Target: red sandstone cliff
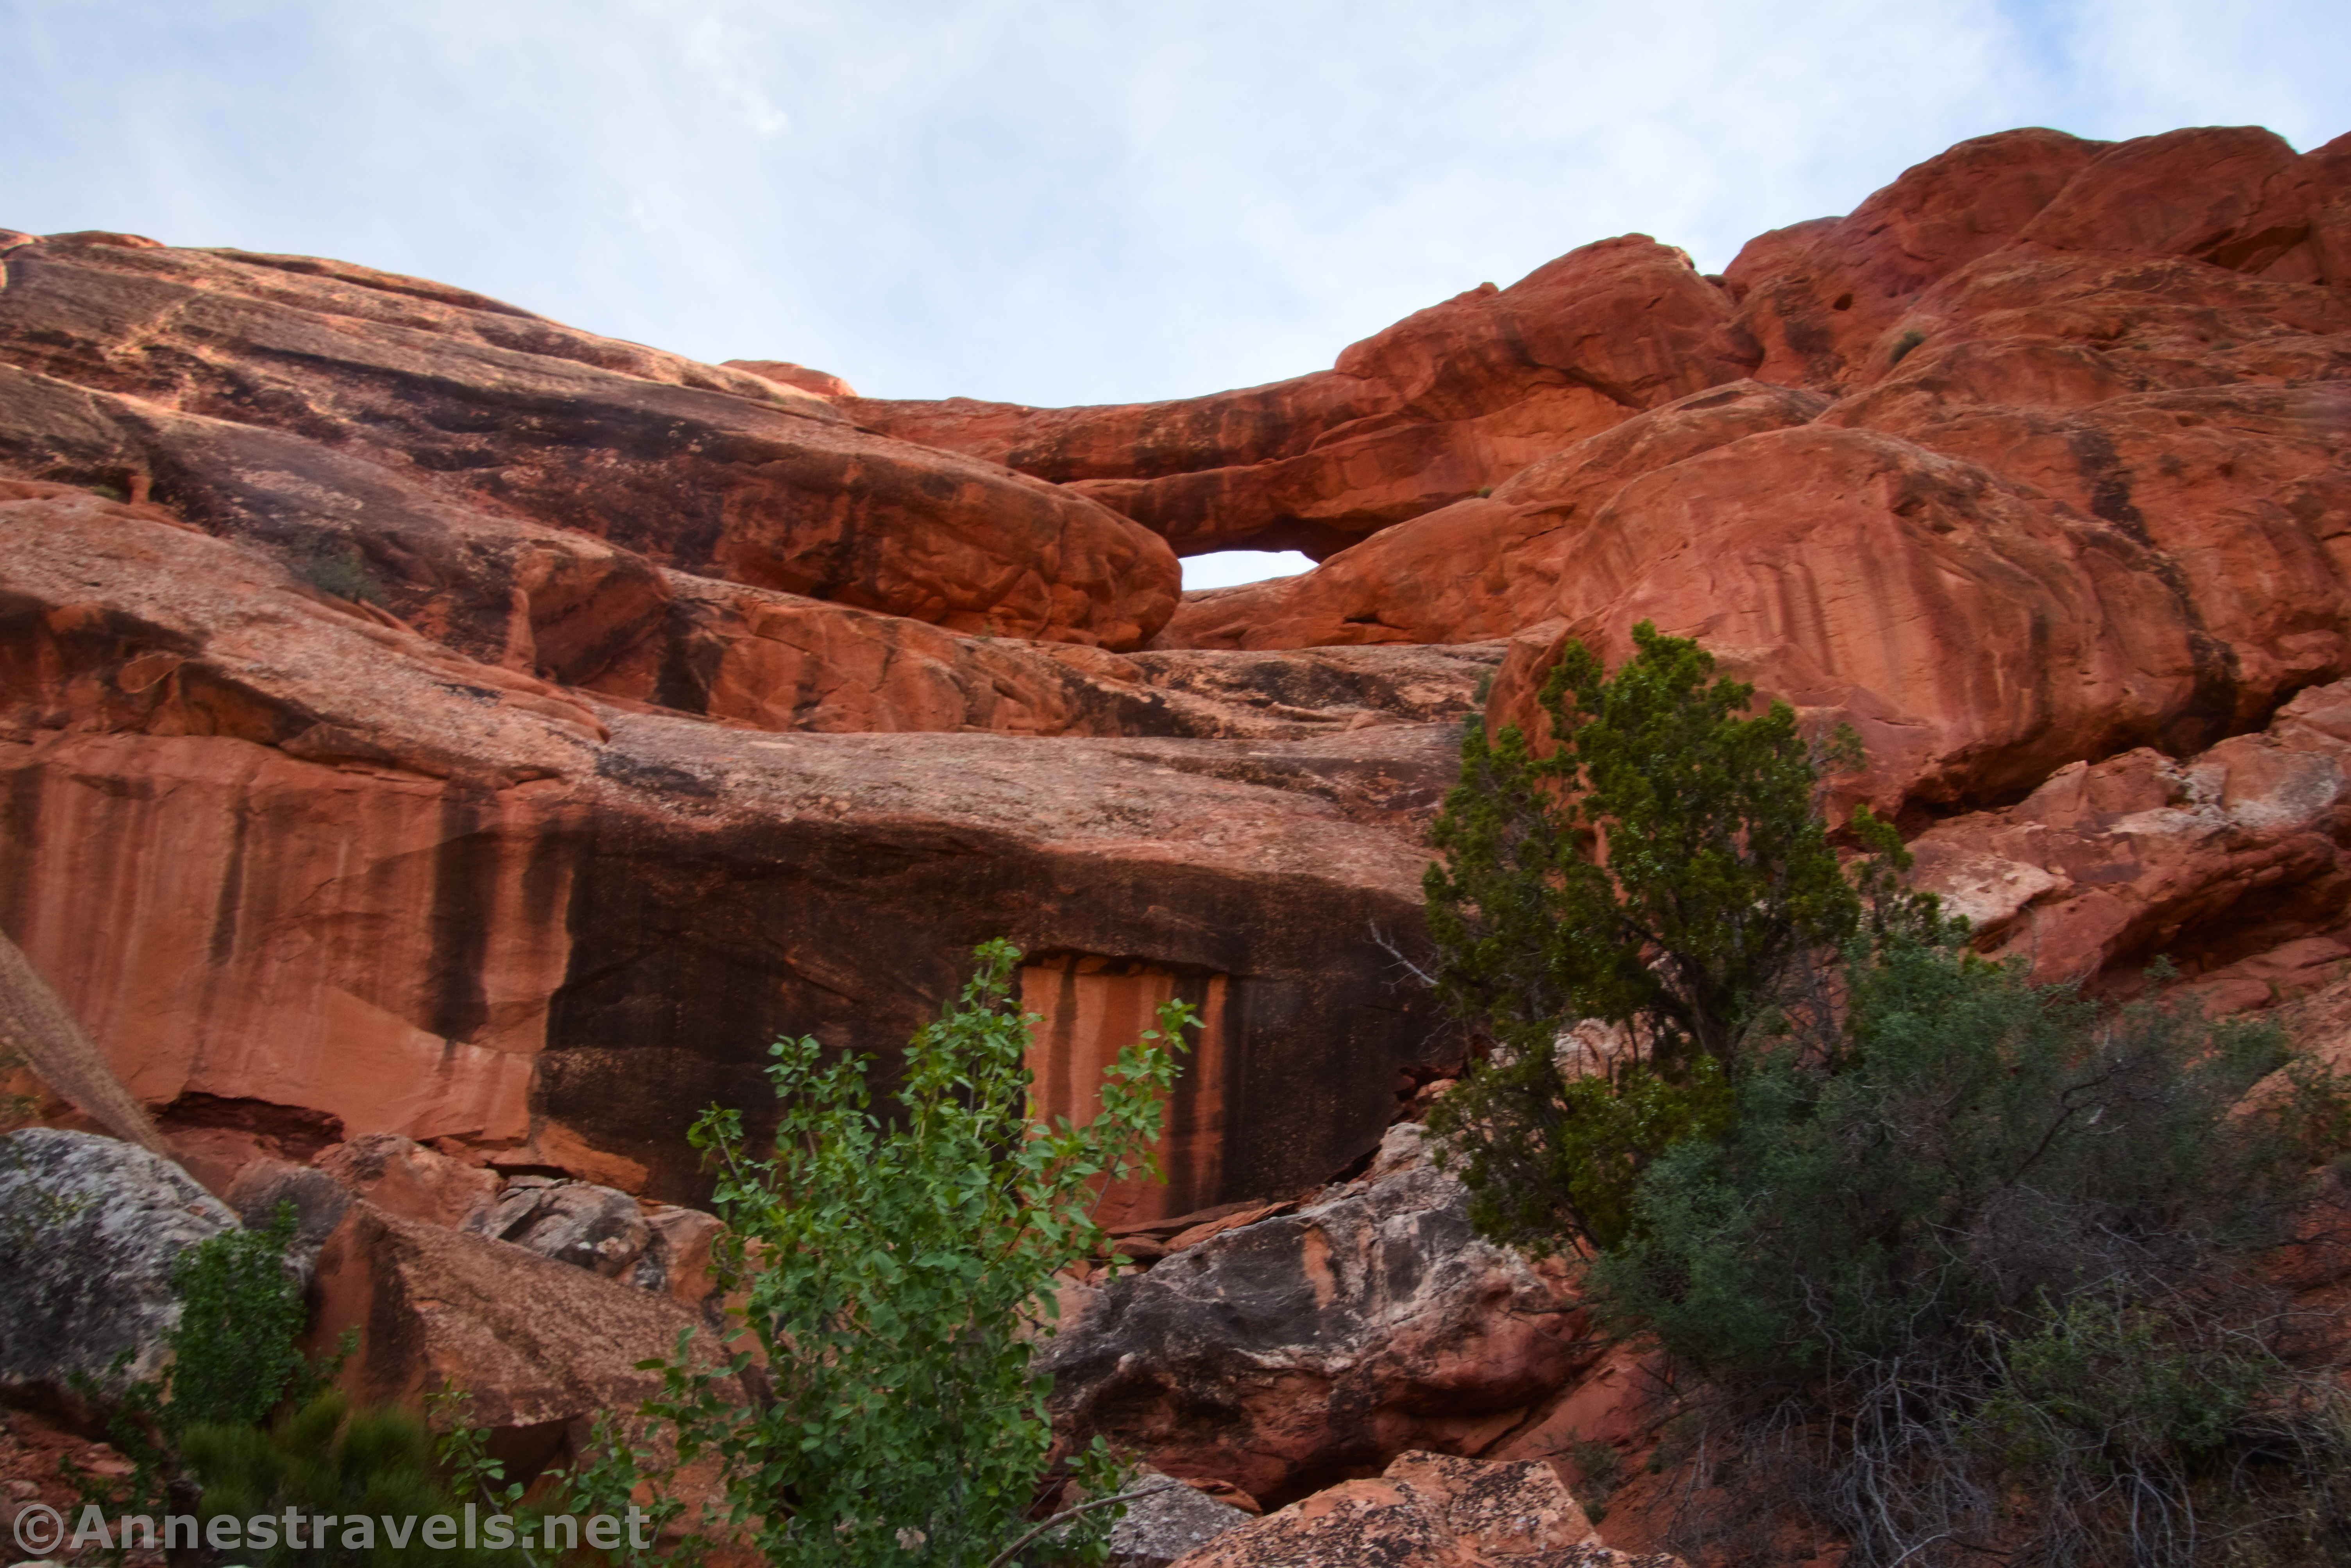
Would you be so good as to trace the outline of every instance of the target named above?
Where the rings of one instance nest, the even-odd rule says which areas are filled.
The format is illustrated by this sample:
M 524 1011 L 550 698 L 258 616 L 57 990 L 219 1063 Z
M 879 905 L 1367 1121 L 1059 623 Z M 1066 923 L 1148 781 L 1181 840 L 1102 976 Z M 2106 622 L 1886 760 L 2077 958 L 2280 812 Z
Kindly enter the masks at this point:
M 677 1132 L 713 1096 L 757 1104 L 765 1041 L 800 1030 L 885 1054 L 946 994 L 970 944 L 1005 933 L 1031 948 L 1044 1083 L 1073 1105 L 1123 1032 L 1165 994 L 1207 1002 L 1212 1026 L 1177 1113 L 1173 1209 L 1295 1190 L 1360 1157 L 1445 1048 L 1374 934 L 1411 941 L 1424 822 L 1481 676 L 1522 717 L 1531 673 L 1566 635 L 1618 651 L 1637 619 L 1701 638 L 1770 694 L 1862 729 L 1874 764 L 1847 791 L 1903 811 L 1936 873 L 2066 972 L 2123 979 L 2167 944 L 2239 1002 L 2255 971 L 2319 977 L 2341 951 L 2342 762 L 2284 704 L 2351 671 L 2351 139 L 2299 156 L 2267 131 L 2221 129 L 2105 145 L 2036 130 L 1977 139 L 1913 170 L 1854 212 L 1761 235 L 1717 279 L 1642 235 L 1604 241 L 1416 314 L 1297 381 L 1168 403 L 1071 410 L 860 399 L 840 379 L 773 360 L 715 367 L 588 335 L 459 289 L 333 261 L 171 248 L 123 235 L 0 238 L 0 916 L 164 1124 L 255 1137 L 406 1132 L 504 1162 L 677 1195 L 693 1189 Z M 1176 600 L 1176 552 L 1292 544 L 1327 558 L 1309 575 Z M 2052 805 L 2064 779 L 2128 809 Z

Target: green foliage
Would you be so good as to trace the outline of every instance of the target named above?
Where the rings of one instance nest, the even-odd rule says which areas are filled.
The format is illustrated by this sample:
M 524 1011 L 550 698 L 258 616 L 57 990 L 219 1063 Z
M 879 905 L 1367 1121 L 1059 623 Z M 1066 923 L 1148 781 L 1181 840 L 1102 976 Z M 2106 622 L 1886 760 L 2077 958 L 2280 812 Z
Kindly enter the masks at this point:
M 667 1392 L 649 1411 L 676 1422 L 682 1457 L 714 1449 L 726 1459 L 735 1522 L 753 1531 L 767 1560 L 780 1566 L 983 1568 L 1027 1531 L 1031 1512 L 1052 1484 L 1045 1378 L 1031 1370 L 1032 1336 L 1051 1332 L 1055 1272 L 1103 1250 L 1104 1235 L 1091 1218 L 1101 1185 L 1146 1171 L 1189 1009 L 1174 1003 L 1104 1078 L 1100 1114 L 1086 1126 L 1031 1122 L 1026 1060 L 1030 1024 L 1012 1002 L 1018 950 L 999 941 L 978 949 L 979 969 L 954 1007 L 909 1044 L 893 1120 L 871 1107 L 862 1059 L 826 1061 L 813 1039 L 778 1043 L 770 1073 L 783 1111 L 771 1156 L 748 1151 L 737 1112 L 712 1110 L 693 1133 L 720 1170 L 716 1202 L 731 1227 L 722 1263 L 749 1294 L 744 1322 L 764 1354 L 773 1397 L 748 1410 L 727 1400 L 711 1369 L 694 1365 L 684 1344 L 664 1369 Z M 1102 1562 L 1112 1510 L 1097 1511 L 1030 1549 L 1023 1561 Z M 1088 1496 L 1115 1493 L 1117 1466 L 1099 1443 L 1077 1458 L 1072 1478 Z
M 9 1091 L 0 1091 L 0 1136 L 30 1124 L 38 1103 L 33 1095 Z M 28 1066 L 23 1056 L 4 1040 L 0 1040 L 0 1082 L 4 1082 Z M 11 1153 L 5 1145 L 0 1145 L 0 1159 L 11 1158 Z
M 259 1437 L 259 1427 L 282 1403 L 312 1401 L 356 1344 L 356 1331 L 347 1331 L 335 1355 L 313 1364 L 297 1347 L 308 1316 L 301 1288 L 284 1262 L 298 1223 L 292 1205 L 282 1203 L 263 1228 L 225 1230 L 189 1248 L 176 1262 L 172 1281 L 182 1312 L 165 1340 L 172 1358 L 154 1382 L 126 1384 L 121 1376 L 132 1355 L 128 1350 L 116 1359 L 114 1386 L 78 1375 L 76 1388 L 94 1406 L 108 1410 L 106 1438 L 133 1466 L 129 1477 L 112 1481 L 67 1469 L 84 1503 L 135 1513 L 160 1512 L 175 1488 L 193 1479 L 187 1445 L 190 1433 L 204 1432 L 213 1452 L 230 1432 Z M 109 1557 L 121 1563 L 128 1553 L 119 1545 Z
M 321 545 L 308 554 L 296 558 L 291 563 L 298 577 L 313 588 L 330 596 L 349 601 L 387 606 L 389 595 L 357 545 Z
M 338 1517 L 322 1544 L 308 1538 L 297 1549 L 281 1534 L 275 1545 L 256 1549 L 248 1542 L 235 1556 L 262 1568 L 283 1564 L 406 1568 L 413 1564 L 528 1565 L 532 1560 L 518 1549 L 429 1548 L 417 1533 L 396 1544 L 382 1521 L 460 1514 L 462 1504 L 443 1481 L 431 1435 L 423 1421 L 398 1409 L 351 1410 L 343 1393 L 329 1390 L 287 1413 L 266 1429 L 242 1424 L 191 1427 L 180 1437 L 182 1451 L 203 1489 L 199 1512 L 205 1521 L 224 1514 L 243 1520 L 264 1514 Z
M 180 1256 L 172 1280 L 183 1310 L 168 1341 L 172 1354 L 163 1414 L 166 1428 L 175 1431 L 200 1425 L 256 1427 L 308 1376 L 310 1368 L 296 1344 L 308 1320 L 301 1288 L 284 1260 L 298 1223 L 291 1203 L 281 1203 L 269 1222 L 259 1229 L 235 1228 L 206 1239 Z
M 1913 350 L 1926 340 L 1926 334 L 1917 329 L 1905 329 L 1889 349 L 1888 368 L 1898 364 Z
M 684 1504 L 665 1493 L 670 1476 L 652 1448 L 639 1446 L 630 1433 L 628 1422 L 616 1412 L 605 1411 L 596 1416 L 587 1442 L 569 1469 L 550 1473 L 559 1502 L 552 1502 L 549 1509 L 586 1518 L 602 1514 L 617 1520 L 628 1519 L 632 1506 L 643 1508 L 646 1538 L 656 1543 L 684 1511 Z M 629 1544 L 624 1534 L 622 1544 L 609 1551 L 583 1546 L 587 1557 L 622 1568 L 635 1568 L 657 1561 L 681 1564 L 699 1558 L 698 1539 L 662 1554 L 658 1544 L 640 1549 Z M 637 1503 L 638 1488 L 651 1481 L 652 1502 Z
M 1485 1234 L 1540 1252 L 1572 1238 L 1596 1246 L 1586 1297 L 1614 1333 L 1655 1337 L 1696 1390 L 1657 1452 L 1698 1469 L 1683 1493 L 1711 1517 L 1750 1505 L 1766 1520 L 1758 1537 L 1698 1541 L 1729 1561 L 1762 1553 L 1791 1507 L 1811 1513 L 1864 1565 L 2351 1563 L 2351 1407 L 2326 1350 L 2264 1268 L 2311 1204 L 2312 1170 L 2351 1141 L 2351 1086 L 2311 1062 L 2289 1063 L 2278 1031 L 2147 1004 L 2116 1011 L 1959 952 L 1957 928 L 1896 882 L 1907 862 L 1888 826 L 1859 812 L 1848 831 L 1864 852 L 1843 868 L 1814 803 L 1820 767 L 1858 761 L 1852 737 L 1810 749 L 1783 706 L 1753 717 L 1749 688 L 1716 679 L 1702 651 L 1642 626 L 1636 657 L 1612 676 L 1573 647 L 1541 694 L 1559 747 L 1544 758 L 1514 728 L 1466 735 L 1463 778 L 1432 838 L 1446 858 L 1426 879 L 1440 990 L 1495 1051 L 1430 1117 Z M 1589 1019 L 1613 1029 L 1566 1061 L 1562 1026 Z
M 2072 991 L 2031 985 L 2013 970 L 1925 945 L 1903 944 L 1852 972 L 1851 1055 L 1839 1071 L 1774 1057 L 1742 1083 L 1734 1129 L 1718 1140 L 1685 1142 L 1657 1162 L 1640 1190 L 1634 1243 L 1595 1265 L 1591 1282 L 1605 1312 L 1652 1327 L 1677 1359 L 1714 1379 L 1795 1387 L 1973 1332 L 2091 1292 L 2144 1293 L 2277 1243 L 2290 1218 L 2305 1162 L 2280 1115 L 2231 1115 L 2243 1092 L 2283 1061 L 2276 1031 L 2251 1025 L 2210 1026 L 2182 1011 L 2144 1006 L 2110 1019 Z
M 1640 1185 L 1626 1243 L 1593 1265 L 1589 1299 L 1618 1333 L 1646 1333 L 1744 1413 L 1816 1437 L 1809 1492 L 1781 1481 L 1855 1544 L 1856 1563 L 1959 1562 L 1957 1541 L 1999 1540 L 2018 1563 L 2179 1563 L 2215 1531 L 2220 1502 L 2253 1486 L 2290 1500 L 2243 1526 L 2268 1529 L 2314 1496 L 2306 1483 L 2342 1463 L 2340 1395 L 2294 1365 L 2291 1316 L 2258 1269 L 2306 1203 L 2313 1103 L 2326 1098 L 2307 1073 L 2253 1107 L 2245 1093 L 2285 1058 L 2278 1032 L 2146 1004 L 2111 1015 L 2074 993 L 1929 944 L 1898 943 L 1849 964 L 1848 1050 L 1834 1063 L 1775 1054 L 1740 1082 L 1735 1120 L 1719 1138 L 1682 1142 L 1654 1163 Z
M 1461 778 L 1430 833 L 1442 857 L 1425 879 L 1440 998 L 1498 1047 L 1494 1059 L 1438 1103 L 1430 1125 L 1472 1193 L 1473 1218 L 1483 1234 L 1541 1252 L 1576 1238 L 1607 1248 L 1624 1239 L 1634 1185 L 1649 1162 L 1680 1140 L 1712 1137 L 1728 1124 L 1733 1090 L 1760 1045 L 1806 997 L 1820 956 L 1870 930 L 1933 928 L 1933 904 L 1896 891 L 1890 877 L 1907 862 L 1890 829 L 1862 810 L 1851 831 L 1874 854 L 1847 873 L 1815 807 L 1820 766 L 1858 761 L 1850 735 L 1816 753 L 1783 703 L 1751 717 L 1752 687 L 1714 675 L 1710 654 L 1644 622 L 1635 631 L 1636 655 L 1611 676 L 1583 645 L 1573 643 L 1541 690 L 1555 747 L 1543 757 L 1516 726 L 1466 731 Z M 1583 1018 L 1623 1026 L 1625 1047 L 1589 1078 L 1564 1078 L 1553 1058 L 1562 1025 Z
M 1572 1438 L 1567 1452 L 1578 1477 L 1571 1491 L 1594 1526 L 1604 1521 L 1609 1501 L 1623 1480 L 1623 1455 L 1610 1444 Z

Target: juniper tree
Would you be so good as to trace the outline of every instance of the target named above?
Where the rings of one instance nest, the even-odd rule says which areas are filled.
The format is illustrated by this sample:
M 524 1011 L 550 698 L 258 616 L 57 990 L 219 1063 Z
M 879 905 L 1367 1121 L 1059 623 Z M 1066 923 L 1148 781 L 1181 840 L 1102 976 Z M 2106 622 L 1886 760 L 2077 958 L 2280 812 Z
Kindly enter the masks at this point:
M 1895 891 L 1890 875 L 1907 862 L 1896 836 L 1863 808 L 1847 827 L 1868 854 L 1846 869 L 1818 807 L 1822 766 L 1857 763 L 1858 746 L 1849 730 L 1815 746 L 1783 702 L 1755 715 L 1753 687 L 1716 674 L 1712 655 L 1644 622 L 1635 630 L 1635 655 L 1612 674 L 1583 643 L 1572 642 L 1539 691 L 1552 745 L 1543 752 L 1516 726 L 1467 728 L 1460 776 L 1431 832 L 1439 859 L 1425 878 L 1441 999 L 1497 1049 L 1432 1115 L 1441 1147 L 1471 1188 L 1473 1219 L 1486 1235 L 1540 1251 L 1579 1239 L 1607 1248 L 1624 1238 L 1633 1182 L 1672 1143 L 1720 1131 L 1731 1113 L 1733 1086 L 1753 1054 L 1758 1032 L 1781 1023 L 1821 956 L 1856 938 L 1867 923 L 1932 924 L 1932 905 Z M 1562 1026 L 1586 1018 L 1618 1026 L 1626 1047 L 1589 1076 L 1563 1077 L 1553 1047 Z

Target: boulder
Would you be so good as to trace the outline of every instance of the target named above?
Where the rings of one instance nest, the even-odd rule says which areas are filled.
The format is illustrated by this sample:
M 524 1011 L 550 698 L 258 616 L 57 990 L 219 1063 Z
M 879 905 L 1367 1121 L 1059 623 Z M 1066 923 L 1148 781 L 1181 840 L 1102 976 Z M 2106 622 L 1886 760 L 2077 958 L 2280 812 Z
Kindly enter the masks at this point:
M 499 1450 L 529 1472 L 576 1445 L 599 1413 L 632 1411 L 660 1387 L 660 1375 L 638 1370 L 636 1362 L 674 1354 L 681 1333 L 692 1333 L 695 1354 L 719 1360 L 717 1343 L 699 1317 L 669 1299 L 485 1238 L 391 1215 L 357 1200 L 318 1256 L 319 1312 L 310 1337 L 314 1348 L 332 1347 L 345 1329 L 360 1330 L 359 1349 L 343 1365 L 340 1380 L 357 1401 L 418 1405 L 426 1393 L 459 1388 L 472 1396 L 466 1418 L 489 1430 Z
M 1322 1482 L 1416 1447 L 1476 1448 L 1496 1440 L 1600 1354 L 1560 1263 L 1539 1265 L 1474 1238 L 1461 1186 L 1415 1154 L 1420 1129 L 1406 1124 L 1389 1134 L 1391 1158 L 1378 1173 L 1291 1212 L 1228 1229 L 1116 1281 L 1046 1346 L 1039 1365 L 1052 1375 L 1056 1426 L 1075 1441 L 1101 1433 L 1172 1475 L 1221 1479 L 1270 1501 L 1294 1498 Z
M 297 1224 L 288 1259 L 307 1276 L 321 1245 L 340 1224 L 354 1195 L 326 1171 L 265 1157 L 244 1166 L 223 1197 L 246 1227 L 256 1228 L 271 1224 L 284 1205 L 292 1205 Z
M 1424 1452 L 1407 1452 L 1395 1458 L 1376 1479 L 1349 1480 L 1226 1532 L 1180 1561 L 1181 1568 L 1272 1568 L 1308 1564 L 1322 1568 L 1680 1568 L 1679 1560 L 1664 1553 L 1628 1555 L 1602 1545 L 1581 1508 L 1548 1465 L 1489 1462 Z
M 508 1182 L 494 1207 L 471 1218 L 462 1228 L 525 1249 L 539 1256 L 644 1288 L 661 1290 L 664 1285 L 657 1260 L 649 1258 L 653 1235 L 632 1197 L 610 1187 L 540 1176 L 522 1176 Z
M 312 1164 L 352 1197 L 364 1199 L 377 1208 L 401 1218 L 468 1230 L 487 1216 L 499 1197 L 499 1179 L 494 1171 L 450 1156 L 396 1134 L 376 1132 L 319 1152 Z
M 98 1134 L 31 1127 L 0 1136 L 0 1398 L 47 1406 L 85 1421 L 94 1414 L 77 1381 L 88 1378 L 100 1399 L 159 1374 L 168 1354 L 166 1337 L 178 1322 L 180 1308 L 172 1282 L 173 1269 L 187 1248 L 238 1227 L 235 1215 L 171 1162 L 143 1149 Z
M 2176 760 L 2148 747 L 2058 769 L 2019 804 L 1938 824 L 1913 840 L 1914 884 L 1940 894 L 1952 911 L 1970 918 L 1980 948 L 2026 961 L 2039 979 L 2128 985 L 2154 958 L 2168 957 L 2214 1007 L 2231 1011 L 2280 1000 L 2274 951 L 2294 948 L 2313 977 L 2350 953 L 2351 832 L 2351 680 L 2301 693 L 2262 733 L 2232 737 L 2200 753 Z
M 1108 1568 L 1169 1568 L 1175 1562 L 1257 1516 L 1180 1482 L 1126 1503 L 1111 1533 Z M 1168 1479 L 1144 1466 L 1132 1482 L 1130 1490 L 1140 1489 Z

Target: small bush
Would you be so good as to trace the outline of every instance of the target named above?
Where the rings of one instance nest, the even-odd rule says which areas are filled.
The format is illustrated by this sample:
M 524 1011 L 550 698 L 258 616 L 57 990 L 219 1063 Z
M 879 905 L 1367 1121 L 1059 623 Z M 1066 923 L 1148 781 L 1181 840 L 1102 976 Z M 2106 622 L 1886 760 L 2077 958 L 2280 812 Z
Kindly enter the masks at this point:
M 382 584 L 356 545 L 324 546 L 293 562 L 296 574 L 308 585 L 332 597 L 386 608 L 390 601 Z
M 1680 1144 L 1652 1165 L 1638 1190 L 1627 1240 L 1591 1270 L 1594 1305 L 1618 1333 L 1646 1333 L 1721 1392 L 1738 1446 L 1800 1451 L 1808 1478 L 1793 1490 L 1868 1563 L 1961 1562 L 1960 1542 L 1996 1541 L 2016 1563 L 2186 1563 L 2254 1486 L 2289 1500 L 2231 1530 L 2266 1529 L 2313 1499 L 2309 1480 L 2342 1462 L 2340 1396 L 2295 1361 L 2294 1319 L 2258 1266 L 2294 1229 L 2309 1195 L 2306 1097 L 2290 1093 L 2249 1113 L 2244 1093 L 2283 1060 L 2278 1032 L 2147 1005 L 2111 1017 L 2080 996 L 1941 948 L 1907 945 L 1853 968 L 1849 1051 L 1835 1071 L 1779 1059 L 1749 1076 L 1724 1136 Z
M 1019 951 L 999 941 L 978 949 L 979 968 L 956 1005 L 907 1047 L 894 1119 L 871 1108 L 862 1059 L 826 1060 L 814 1039 L 778 1043 L 770 1073 L 783 1111 L 771 1153 L 757 1156 L 746 1145 L 737 1112 L 712 1110 L 692 1134 L 719 1166 L 716 1204 L 731 1227 L 722 1264 L 748 1296 L 743 1322 L 764 1353 L 772 1397 L 746 1411 L 680 1348 L 652 1415 L 675 1422 L 682 1458 L 714 1450 L 725 1459 L 733 1519 L 778 1568 L 983 1568 L 1030 1531 L 1032 1516 L 1070 1479 L 1087 1498 L 1115 1499 L 1119 1467 L 1100 1443 L 1056 1470 L 1044 1378 L 1030 1369 L 1034 1336 L 1051 1333 L 1056 1273 L 1104 1250 L 1105 1237 L 1091 1218 L 1102 1185 L 1147 1170 L 1188 1009 L 1174 1002 L 1105 1076 L 1098 1117 L 1083 1127 L 1031 1121 L 1026 1061 L 1031 1021 L 1012 1000 Z M 1024 1563 L 1102 1562 L 1113 1511 L 1087 1512 L 1022 1554 Z
M 383 1521 L 404 1521 L 462 1512 L 436 1469 L 434 1440 L 422 1419 L 390 1408 L 353 1412 L 340 1391 L 320 1393 L 264 1430 L 250 1425 L 193 1426 L 182 1435 L 182 1452 L 203 1490 L 199 1513 L 207 1521 L 223 1514 L 243 1520 L 264 1515 L 337 1516 L 323 1543 L 308 1539 L 297 1549 L 282 1534 L 273 1545 L 244 1544 L 236 1558 L 264 1568 L 295 1564 L 358 1568 L 421 1568 L 427 1563 L 526 1567 L 531 1560 L 517 1549 L 429 1549 L 416 1533 L 396 1543 Z
M 202 1425 L 256 1427 L 311 1375 L 297 1343 L 308 1323 L 308 1311 L 300 1283 L 286 1266 L 298 1219 L 291 1204 L 280 1204 L 271 1220 L 259 1229 L 233 1229 L 207 1239 L 181 1256 L 172 1278 L 182 1306 L 180 1318 L 168 1338 L 173 1357 L 167 1374 L 168 1396 L 162 1410 L 167 1427 L 174 1431 Z

